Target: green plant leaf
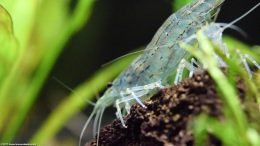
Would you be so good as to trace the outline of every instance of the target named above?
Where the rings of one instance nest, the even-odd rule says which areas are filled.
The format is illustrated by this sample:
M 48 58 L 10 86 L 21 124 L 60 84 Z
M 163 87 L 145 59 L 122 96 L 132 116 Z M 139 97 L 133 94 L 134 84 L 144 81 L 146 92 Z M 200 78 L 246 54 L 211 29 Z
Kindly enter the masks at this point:
M 102 89 L 106 86 L 108 82 L 112 80 L 113 77 L 118 74 L 125 68 L 127 67 L 127 66 L 138 54 L 134 55 L 132 55 L 128 56 L 123 59 L 112 64 L 96 72 L 94 76 L 74 90 L 74 92 L 55 108 L 54 111 L 48 118 L 44 123 L 43 125 L 37 132 L 31 140 L 30 142 L 32 143 L 36 143 L 40 145 L 43 144 L 52 138 L 64 124 L 82 108 L 86 105 L 86 101 L 88 101 L 93 97 L 95 96 L 96 92 Z
M 204 143 L 209 133 L 212 134 L 222 141 L 223 144 L 227 146 L 234 145 L 240 146 L 241 142 L 240 144 L 241 139 L 239 140 L 236 138 L 239 136 L 236 129 L 234 129 L 235 126 L 230 123 L 231 122 L 225 120 L 221 121 L 218 120 L 214 118 L 202 114 L 195 119 L 193 123 L 192 128 L 194 132 L 195 140 L 195 145 L 198 146 L 205 145 L 205 143 Z M 225 132 L 222 131 L 224 130 Z
M 0 89 L 0 99 L 5 99 L 8 97 L 12 97 L 12 99 L 8 99 L 8 102 L 2 103 L 6 107 L 0 106 L 0 111 L 4 111 L 8 113 L 15 113 L 11 116 L 7 117 L 0 117 L 0 126 L 5 125 L 6 119 L 9 118 L 8 127 L 3 132 L 0 142 L 11 142 L 17 133 L 23 122 L 28 112 L 36 99 L 39 92 L 50 71 L 68 39 L 84 24 L 89 17 L 91 13 L 94 0 L 82 0 L 78 1 L 74 14 L 67 15 L 67 10 L 69 6 L 69 2 L 60 0 L 59 2 L 49 0 L 41 3 L 34 1 L 15 0 L 14 1 L 5 0 L 0 2 L 6 5 L 12 11 L 10 12 L 14 19 L 14 26 L 20 45 L 22 51 L 22 55 L 20 55 L 8 78 L 4 88 Z M 7 103 L 12 103 L 13 108 L 7 108 L 11 110 L 7 111 L 6 110 Z M 48 27 L 44 27 L 44 23 L 48 23 Z M 52 12 L 56 13 L 49 17 L 48 17 Z M 42 4 L 47 4 L 41 8 Z M 48 22 L 41 22 L 43 20 L 48 21 Z M 31 52 L 35 50 L 35 54 Z M 41 16 L 43 17 L 37 17 L 37 15 Z M 39 12 L 44 11 L 46 12 Z M 49 18 L 42 18 L 47 17 Z
M 191 0 L 175 0 L 173 4 L 173 10 L 176 11 L 183 7 L 185 5 L 193 1 Z
M 0 6 L 0 88 L 1 86 L 1 82 L 2 84 L 5 77 L 9 72 L 13 63 L 15 62 L 17 54 L 18 54 L 17 45 L 17 44 L 13 31 L 13 26 L 12 19 L 10 15 L 6 9 L 1 5 Z

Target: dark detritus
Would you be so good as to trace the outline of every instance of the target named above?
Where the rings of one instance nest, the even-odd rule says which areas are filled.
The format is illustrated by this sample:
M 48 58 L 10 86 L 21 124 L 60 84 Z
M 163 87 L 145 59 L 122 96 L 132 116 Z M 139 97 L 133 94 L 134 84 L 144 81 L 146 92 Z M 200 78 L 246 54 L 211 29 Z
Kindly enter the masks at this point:
M 224 118 L 222 111 L 222 102 L 218 95 L 213 81 L 206 72 L 194 76 L 193 78 L 187 79 L 178 85 L 168 88 L 162 90 L 145 102 L 147 109 L 141 107 L 140 105 L 136 104 L 131 107 L 131 113 L 125 117 L 127 128 L 123 128 L 119 120 L 114 120 L 113 122 L 102 129 L 100 134 L 99 145 L 110 146 L 164 146 L 192 146 L 194 143 L 194 138 L 190 126 L 193 119 L 201 113 L 205 113 L 220 120 Z M 209 134 L 206 144 L 209 146 L 218 146 L 222 143 Z M 240 80 L 237 84 L 238 91 L 240 97 L 244 97 L 245 91 L 244 86 Z M 96 146 L 96 141 L 94 140 L 85 146 Z

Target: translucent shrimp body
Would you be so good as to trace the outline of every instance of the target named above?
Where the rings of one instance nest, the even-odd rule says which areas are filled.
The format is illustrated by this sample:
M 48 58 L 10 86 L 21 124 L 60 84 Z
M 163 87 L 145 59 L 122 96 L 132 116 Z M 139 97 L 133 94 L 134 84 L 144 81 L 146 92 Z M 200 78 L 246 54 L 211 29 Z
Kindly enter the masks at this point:
M 160 89 L 170 84 L 168 80 L 169 76 L 173 74 L 177 69 L 182 59 L 190 57 L 190 54 L 180 47 L 180 42 L 183 42 L 192 45 L 196 42 L 196 39 L 191 39 L 187 40 L 190 36 L 194 35 L 197 31 L 207 24 L 213 21 L 212 17 L 215 15 L 220 6 L 225 0 L 195 0 L 170 16 L 163 24 L 156 33 L 152 40 L 141 55 L 131 63 L 129 67 L 124 71 L 113 81 L 112 85 L 97 102 L 82 131 L 80 139 L 80 146 L 83 134 L 93 117 L 96 116 L 94 120 L 94 132 L 97 132 L 97 145 L 99 141 L 99 132 L 102 115 L 106 107 L 113 105 L 115 106 L 117 110 L 116 115 L 121 121 L 123 127 L 127 127 L 123 119 L 122 109 L 128 113 L 132 104 L 136 102 L 145 108 L 146 108 L 142 101 L 142 100 L 153 95 Z

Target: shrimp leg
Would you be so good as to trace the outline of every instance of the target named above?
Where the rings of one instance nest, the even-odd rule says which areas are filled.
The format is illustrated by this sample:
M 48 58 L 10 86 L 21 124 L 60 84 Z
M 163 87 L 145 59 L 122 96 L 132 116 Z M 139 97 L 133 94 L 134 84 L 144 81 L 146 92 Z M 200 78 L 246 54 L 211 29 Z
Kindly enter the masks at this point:
M 182 59 L 178 66 L 176 76 L 174 82 L 175 85 L 179 83 L 182 79 L 183 72 L 184 68 L 188 69 L 190 73 L 189 72 L 189 77 L 191 77 L 194 73 L 194 72 L 198 71 L 200 67 L 199 65 L 193 57 L 191 60 L 191 63 L 187 61 L 184 59 Z M 199 67 L 195 67 L 194 64 L 198 66 Z
M 120 93 L 123 99 L 124 98 L 128 99 L 127 97 L 129 96 L 136 100 L 143 108 L 147 108 L 146 107 L 143 103 L 143 102 L 138 98 L 143 96 L 145 95 L 151 90 L 157 88 L 163 88 L 162 84 L 161 86 L 161 81 L 156 81 L 158 82 L 151 83 L 146 85 L 133 87 L 125 89 L 127 90 Z
M 236 52 L 239 56 L 245 68 L 248 73 L 250 78 L 252 78 L 252 72 L 250 68 L 246 59 L 250 60 L 258 69 L 260 69 L 260 65 L 255 61 L 257 60 L 254 60 L 251 56 L 247 54 L 243 54 L 238 50 L 236 50 Z
M 121 123 L 124 128 L 128 128 L 127 127 L 123 119 L 123 115 L 121 111 L 120 103 L 122 103 L 121 99 L 117 99 L 115 103 L 116 109 L 117 109 L 116 116 L 116 117 L 120 119 Z M 131 100 L 133 99 L 128 99 Z M 124 102 L 126 102 L 125 100 Z
M 197 68 L 201 68 L 201 67 L 200 63 L 195 60 L 195 58 L 191 58 L 191 66 L 193 71 L 190 71 L 189 75 L 190 79 L 193 75 L 194 74 L 194 70 L 199 69 Z M 198 67 L 193 66 L 195 65 Z
M 122 115 L 120 104 L 124 103 L 125 105 L 125 109 L 127 112 L 128 114 L 130 111 L 130 106 L 129 101 L 132 100 L 136 100 L 143 108 L 147 108 L 143 103 L 140 98 L 141 97 L 145 95 L 151 90 L 156 89 L 154 88 L 158 88 L 160 89 L 164 87 L 161 85 L 161 81 L 158 81 L 156 82 L 142 86 L 138 86 L 130 88 L 127 88 L 125 93 L 123 90 L 120 94 L 122 98 L 116 100 L 116 101 L 115 105 L 117 110 L 116 115 L 120 120 L 123 126 L 124 127 L 126 128 L 127 127 L 123 119 L 123 113 Z

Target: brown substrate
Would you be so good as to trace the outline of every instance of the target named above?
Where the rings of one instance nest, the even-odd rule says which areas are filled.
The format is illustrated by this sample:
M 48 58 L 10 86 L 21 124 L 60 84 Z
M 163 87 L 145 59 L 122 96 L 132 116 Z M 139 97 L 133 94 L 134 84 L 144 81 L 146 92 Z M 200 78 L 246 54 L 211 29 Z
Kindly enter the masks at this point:
M 145 102 L 147 109 L 141 107 L 140 105 L 136 104 L 131 107 L 131 113 L 124 118 L 128 127 L 123 129 L 119 120 L 115 120 L 101 130 L 99 145 L 114 146 L 140 146 L 138 145 L 147 146 L 192 146 L 194 142 L 194 139 L 190 128 L 189 127 L 193 119 L 201 113 L 206 113 L 221 120 L 223 118 L 222 109 L 222 103 L 216 92 L 216 89 L 214 83 L 206 73 L 202 73 L 184 81 L 178 85 L 163 90 Z M 222 144 L 217 139 L 212 136 L 208 136 L 207 143 L 208 146 L 217 146 Z M 244 97 L 244 89 L 243 84 L 239 82 L 237 85 L 240 97 Z M 97 145 L 95 140 L 85 146 L 93 146 Z

